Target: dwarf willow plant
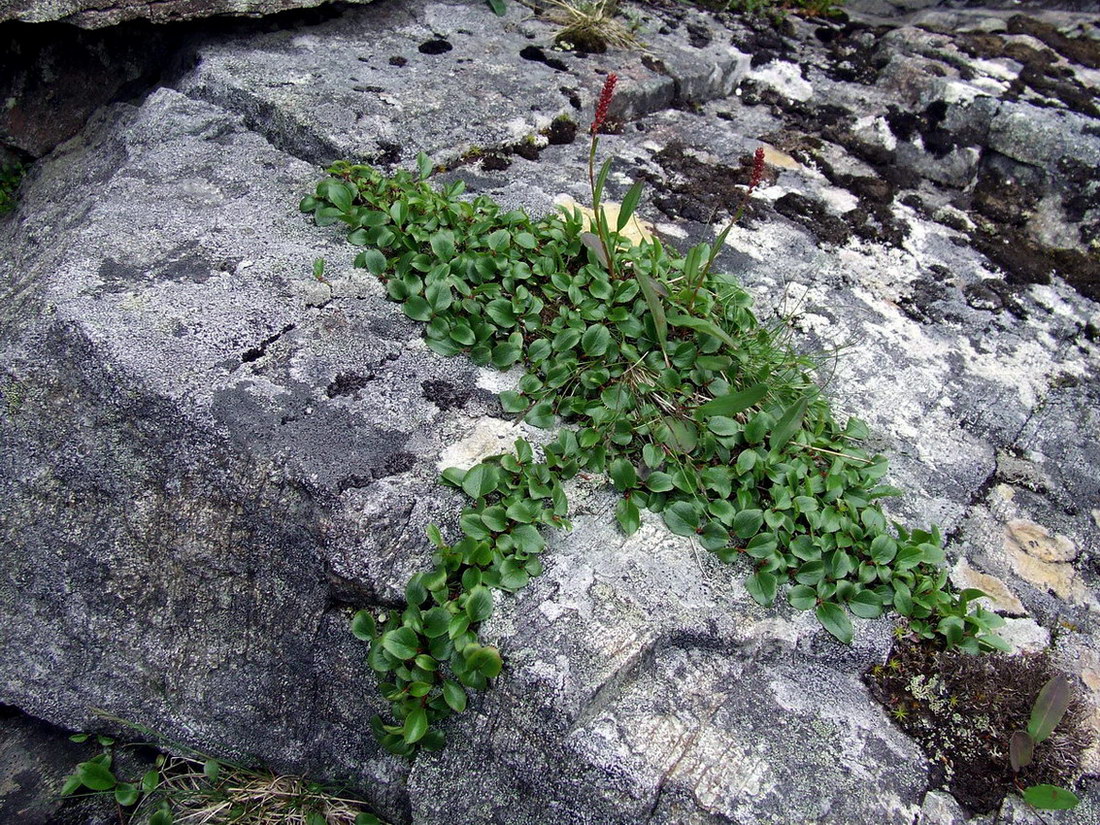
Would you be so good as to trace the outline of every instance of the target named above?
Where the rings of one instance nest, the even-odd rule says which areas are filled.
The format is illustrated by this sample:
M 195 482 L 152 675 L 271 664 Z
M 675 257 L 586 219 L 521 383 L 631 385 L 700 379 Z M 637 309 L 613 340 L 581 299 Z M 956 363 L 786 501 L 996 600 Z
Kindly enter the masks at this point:
M 972 652 L 1005 646 L 991 631 L 1004 620 L 970 603 L 981 591 L 951 592 L 939 533 L 889 523 L 878 500 L 898 492 L 881 484 L 888 461 L 859 447 L 868 429 L 855 417 L 838 423 L 811 377 L 812 361 L 795 355 L 753 315 L 751 296 L 728 275 L 711 272 L 715 252 L 704 243 L 681 256 L 654 239 L 635 244 L 622 235 L 642 192 L 635 186 L 624 200 L 614 229 L 598 207 L 591 230 L 576 210 L 534 220 L 521 210 L 506 211 L 484 195 L 464 201 L 461 180 L 436 191 L 427 182 L 433 164 L 421 154 L 417 176 L 403 170 L 388 178 L 369 166 L 337 163 L 300 206 L 320 226 L 345 225 L 350 243 L 361 248 L 354 263 L 376 275 L 407 316 L 424 324 L 427 345 L 445 357 L 463 352 L 478 365 L 524 368 L 517 390 L 500 393 L 503 410 L 541 429 L 568 422 L 538 462 L 529 443 L 517 440 L 515 454 L 496 457 L 465 471 L 448 469 L 442 481 L 460 488 L 471 500 L 460 516 L 461 539 L 449 545 L 434 524 L 428 532 L 435 549 L 433 569 L 413 576 L 406 589 L 407 607 L 380 618 L 360 610 L 352 631 L 371 646 L 367 662 L 382 676 L 381 692 L 391 704 L 394 722 L 372 721 L 383 746 L 400 755 L 444 745 L 438 721 L 466 707 L 468 688 L 482 689 L 503 667 L 498 649 L 479 644 L 478 628 L 493 612 L 493 590 L 515 591 L 542 571 L 543 529 L 567 527 L 568 504 L 561 484 L 581 470 L 607 474 L 620 495 L 615 517 L 626 535 L 638 530 L 643 507 L 660 514 L 672 533 L 694 539 L 723 560 L 747 567 L 746 590 L 763 606 L 782 595 L 798 610 L 812 610 L 825 629 L 845 644 L 854 636 L 849 614 L 874 619 L 890 608 L 907 618 L 911 634 Z M 589 177 L 598 206 L 609 165 Z

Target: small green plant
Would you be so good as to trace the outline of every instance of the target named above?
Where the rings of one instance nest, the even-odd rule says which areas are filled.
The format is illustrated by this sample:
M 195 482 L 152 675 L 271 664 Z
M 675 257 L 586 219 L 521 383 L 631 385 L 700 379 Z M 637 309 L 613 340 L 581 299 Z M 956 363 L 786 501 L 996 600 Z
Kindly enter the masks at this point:
M 542 429 L 568 422 L 538 461 L 531 445 L 518 440 L 515 454 L 495 457 L 465 472 L 449 468 L 442 479 L 470 497 L 460 519 L 461 538 L 450 544 L 433 525 L 434 567 L 409 580 L 404 610 L 356 613 L 352 632 L 371 645 L 368 663 L 382 676 L 381 691 L 391 705 L 393 720 L 374 719 L 374 729 L 384 746 L 401 755 L 445 744 L 438 722 L 466 707 L 469 689 L 482 689 L 502 671 L 500 651 L 480 644 L 477 630 L 493 610 L 493 590 L 514 591 L 541 571 L 542 528 L 567 526 L 568 505 L 562 484 L 581 470 L 606 474 L 620 495 L 615 518 L 626 535 L 639 529 L 642 508 L 658 513 L 671 532 L 694 540 L 723 560 L 747 568 L 746 590 L 765 607 L 782 595 L 797 610 L 812 610 L 823 627 L 844 644 L 854 637 L 850 615 L 872 619 L 891 609 L 907 619 L 905 635 L 972 652 L 1005 647 L 993 631 L 1004 620 L 973 603 L 983 593 L 949 587 L 939 531 L 912 529 L 886 518 L 879 501 L 900 491 L 881 483 L 888 461 L 859 447 L 868 430 L 857 418 L 837 422 L 812 377 L 813 361 L 790 351 L 780 330 L 761 325 L 751 310 L 752 300 L 732 276 L 712 271 L 719 244 L 699 244 L 681 256 L 655 239 L 635 243 L 622 234 L 641 198 L 641 185 L 630 187 L 614 219 L 601 207 L 610 164 L 595 167 L 599 136 L 618 78 L 608 76 L 589 133 L 588 174 L 594 208 L 590 228 L 577 208 L 534 221 L 521 210 L 505 211 L 486 196 L 464 200 L 461 180 L 437 191 L 426 182 L 435 167 L 424 154 L 418 157 L 418 177 L 401 170 L 390 178 L 365 165 L 337 163 L 300 206 L 320 226 L 345 225 L 349 243 L 361 248 L 354 264 L 375 274 L 408 317 L 424 324 L 427 346 L 444 356 L 466 353 L 476 364 L 525 369 L 516 390 L 500 393 L 502 410 Z M 751 185 L 763 177 L 763 152 L 756 155 Z
M 0 216 L 6 215 L 15 209 L 18 189 L 21 182 L 26 173 L 26 167 L 22 164 L 17 162 L 0 165 Z
M 844 0 L 731 0 L 728 5 L 730 11 L 756 15 L 766 15 L 780 18 L 789 13 L 799 14 L 808 17 L 822 17 L 835 16 L 841 12 Z
M 1076 808 L 1080 800 L 1069 790 L 1050 784 L 1041 784 L 1022 787 L 1018 777 L 1020 771 L 1033 761 L 1036 746 L 1046 740 L 1062 720 L 1070 704 L 1072 693 L 1069 681 L 1063 675 L 1055 675 L 1044 685 L 1035 701 L 1027 729 L 1015 731 L 1009 741 L 1009 756 L 1017 788 L 1025 802 L 1033 808 L 1047 810 L 1060 810 Z
M 115 765 L 116 750 L 120 748 L 144 749 L 151 746 L 146 743 L 119 744 L 111 737 L 81 733 L 70 737 L 75 743 L 93 741 L 102 749 L 99 754 L 80 764 L 62 785 L 61 796 L 92 794 L 110 796 L 115 802 L 120 825 L 145 821 L 150 825 L 221 825 L 226 822 L 241 825 L 383 825 L 377 817 L 364 811 L 361 801 L 342 797 L 334 789 L 298 777 L 281 776 L 228 761 L 215 759 L 178 743 L 169 744 L 183 755 L 157 754 L 151 766 L 139 779 L 125 780 L 118 775 Z M 132 726 L 146 733 L 151 732 L 139 726 Z

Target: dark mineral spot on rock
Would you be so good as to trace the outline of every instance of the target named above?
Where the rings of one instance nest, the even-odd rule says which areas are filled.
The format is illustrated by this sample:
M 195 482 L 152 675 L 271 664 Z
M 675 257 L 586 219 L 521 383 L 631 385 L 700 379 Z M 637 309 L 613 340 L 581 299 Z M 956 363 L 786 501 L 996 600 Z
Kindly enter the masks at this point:
M 450 51 L 454 48 L 448 41 L 441 39 L 433 39 L 420 44 L 418 51 L 423 54 L 430 55 L 439 55 Z
M 508 169 L 512 164 L 504 155 L 495 153 L 486 155 L 482 160 L 481 164 L 483 169 L 489 171 L 502 171 Z
M 710 45 L 712 40 L 710 31 L 707 27 L 694 23 L 688 23 L 687 28 L 690 45 L 695 48 L 704 48 Z
M 384 473 L 380 473 L 379 477 L 394 475 L 410 470 L 416 465 L 416 456 L 408 452 L 402 451 L 392 454 L 386 461 L 384 465 Z
M 402 157 L 403 151 L 401 146 L 395 143 L 382 139 L 375 141 L 379 151 L 373 158 L 373 162 L 380 165 L 393 165 L 399 163 Z
M 349 372 L 338 374 L 335 378 L 326 388 L 326 395 L 330 398 L 355 395 L 367 385 L 374 378 L 373 374 L 362 374 Z
M 526 46 L 520 52 L 520 57 L 526 60 L 534 62 L 540 62 L 557 71 L 565 72 L 568 71 L 567 65 L 559 59 L 547 56 L 541 47 L 535 46 Z
M 774 204 L 777 212 L 807 229 L 821 242 L 842 246 L 852 234 L 846 221 L 829 213 L 825 206 L 820 202 L 792 192 L 781 197 Z
M 979 231 L 972 236 L 974 246 L 1005 272 L 1007 282 L 1014 285 L 1049 284 L 1053 275 L 1060 277 L 1082 294 L 1100 302 L 1100 260 L 1096 256 L 1074 249 L 1044 247 L 1020 229 L 1004 226 L 999 232 Z
M 389 65 L 397 67 L 404 67 L 407 63 L 407 59 L 402 56 L 395 55 L 390 57 L 388 61 Z
M 1029 35 L 1037 39 L 1072 62 L 1094 69 L 1100 69 L 1100 42 L 1086 37 L 1068 37 L 1050 24 L 1022 15 L 1015 15 L 1007 22 L 1007 33 L 1015 35 L 1020 34 Z
M 554 120 L 544 133 L 550 145 L 565 145 L 573 143 L 576 137 L 577 129 L 577 124 L 568 117 L 562 116 Z
M 691 153 L 683 143 L 674 141 L 654 155 L 654 160 L 667 172 L 667 177 L 662 180 L 650 175 L 645 176 L 659 191 L 654 200 L 654 205 L 671 218 L 683 218 L 703 223 L 708 223 L 736 208 L 743 199 L 744 186 L 748 183 L 751 172 L 751 156 L 746 156 L 739 167 L 704 162 Z M 742 223 L 750 224 L 753 217 L 758 216 L 763 208 L 758 202 L 749 200 Z
M 423 398 L 432 402 L 442 410 L 464 407 L 473 393 L 470 389 L 457 387 L 448 380 L 424 380 L 421 384 Z
M 244 352 L 241 356 L 242 363 L 248 363 L 253 362 L 265 355 L 268 347 L 283 335 L 295 329 L 295 324 L 287 324 L 278 332 L 273 334 L 261 341 L 259 345 Z

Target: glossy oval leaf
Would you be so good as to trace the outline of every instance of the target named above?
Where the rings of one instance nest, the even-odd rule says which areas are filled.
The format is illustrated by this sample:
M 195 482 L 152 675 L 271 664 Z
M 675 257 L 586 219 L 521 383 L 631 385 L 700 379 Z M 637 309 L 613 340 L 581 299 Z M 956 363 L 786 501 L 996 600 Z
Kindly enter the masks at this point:
M 1018 772 L 1032 762 L 1036 741 L 1027 733 L 1023 731 L 1017 731 L 1012 734 L 1009 743 L 1009 751 L 1010 763 L 1014 772 Z
M 1038 744 L 1048 738 L 1063 717 L 1069 705 L 1072 696 L 1071 685 L 1064 676 L 1056 675 L 1043 686 L 1034 704 L 1027 731 Z
M 470 623 L 474 623 L 484 621 L 491 615 L 493 607 L 493 599 L 491 591 L 483 585 L 477 585 L 470 593 L 465 604 L 466 613 Z
M 844 644 L 851 644 L 853 637 L 853 630 L 851 622 L 843 608 L 833 602 L 822 602 L 816 609 L 816 616 L 824 628 L 836 638 Z
M 1079 803 L 1079 798 L 1070 791 L 1060 787 L 1047 784 L 1029 786 L 1022 793 L 1023 799 L 1034 808 L 1042 810 L 1069 810 L 1075 808 Z

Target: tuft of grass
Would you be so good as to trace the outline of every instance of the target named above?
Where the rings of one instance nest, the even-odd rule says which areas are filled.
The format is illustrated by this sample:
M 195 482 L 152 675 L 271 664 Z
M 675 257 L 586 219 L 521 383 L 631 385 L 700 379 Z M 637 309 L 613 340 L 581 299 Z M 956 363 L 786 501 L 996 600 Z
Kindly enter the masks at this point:
M 590 53 L 604 53 L 609 48 L 636 49 L 643 47 L 635 35 L 636 25 L 623 23 L 620 18 L 619 0 L 546 0 L 550 7 L 549 18 L 563 27 L 554 38 L 559 47 Z
M 142 805 L 154 811 L 166 803 L 172 814 L 173 825 L 220 825 L 227 822 L 236 825 L 382 825 L 378 818 L 363 812 L 361 801 L 342 796 L 324 786 L 297 776 L 279 775 L 220 762 L 212 770 L 210 762 L 186 756 L 169 757 L 162 767 L 160 784 Z M 140 807 L 135 813 L 135 821 L 142 812 Z

